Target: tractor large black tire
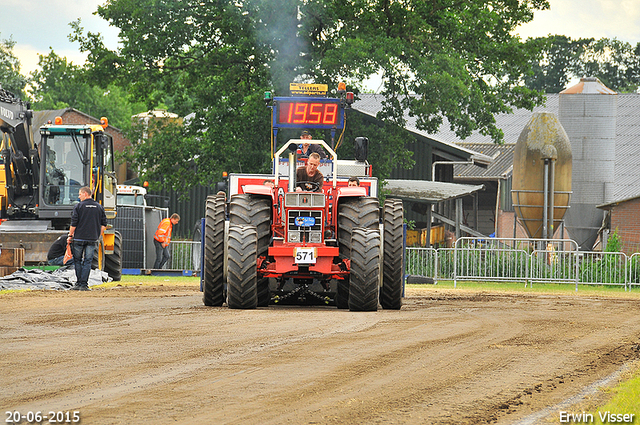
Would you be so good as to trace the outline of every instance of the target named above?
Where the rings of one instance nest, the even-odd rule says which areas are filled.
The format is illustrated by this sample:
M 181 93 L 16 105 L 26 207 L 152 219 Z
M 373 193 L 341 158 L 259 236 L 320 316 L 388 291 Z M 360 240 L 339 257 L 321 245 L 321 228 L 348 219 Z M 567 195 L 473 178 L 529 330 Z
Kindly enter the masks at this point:
M 232 196 L 229 205 L 229 216 L 230 224 L 249 225 L 256 227 L 258 240 L 257 245 L 257 257 L 267 256 L 272 234 L 272 207 L 270 198 L 257 196 L 249 194 L 238 194 Z M 258 306 L 263 307 L 268 306 L 270 301 L 269 283 L 268 278 L 260 278 L 257 283 L 258 291 Z
M 105 255 L 104 266 L 104 271 L 111 277 L 113 281 L 120 281 L 122 276 L 122 237 L 120 233 L 116 231 L 114 235 L 114 250 L 113 254 Z
M 378 307 L 379 295 L 380 251 L 380 235 L 379 231 L 359 228 L 354 228 L 352 232 L 351 271 L 350 275 L 349 296 L 348 304 L 351 311 L 376 311 Z
M 203 275 L 203 301 L 206 306 L 222 306 L 225 300 L 224 287 L 224 272 L 223 268 L 224 258 L 224 238 L 225 216 L 225 195 L 214 195 L 208 197 L 206 201 L 205 218 L 204 257 L 204 264 L 202 265 Z
M 402 305 L 403 275 L 403 204 L 401 200 L 395 199 L 386 199 L 385 202 L 383 212 L 384 236 L 383 241 L 383 275 L 382 286 L 380 292 L 380 304 L 385 309 L 400 309 Z
M 253 309 L 257 307 L 257 258 L 256 254 L 257 248 L 257 232 L 254 226 L 230 225 L 228 233 L 228 259 L 227 282 L 228 304 L 229 308 L 238 309 Z
M 338 233 L 339 253 L 342 258 L 351 258 L 351 248 L 352 230 L 355 228 L 362 228 L 375 230 L 379 229 L 379 203 L 377 198 L 373 197 L 362 197 L 358 198 L 349 198 L 341 201 L 338 208 Z

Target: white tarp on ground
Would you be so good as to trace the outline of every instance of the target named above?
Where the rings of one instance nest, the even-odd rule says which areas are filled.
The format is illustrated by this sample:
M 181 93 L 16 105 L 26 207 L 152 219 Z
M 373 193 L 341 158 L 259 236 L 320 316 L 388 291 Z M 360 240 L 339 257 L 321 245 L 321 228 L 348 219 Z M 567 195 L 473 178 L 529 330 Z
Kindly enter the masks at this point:
M 45 271 L 38 269 L 26 270 L 22 268 L 11 274 L 0 278 L 0 290 L 15 289 L 37 289 L 60 290 L 69 290 L 76 282 L 75 269 L 71 266 L 65 266 L 53 271 Z M 88 285 L 93 286 L 112 281 L 108 274 L 95 268 L 90 275 Z

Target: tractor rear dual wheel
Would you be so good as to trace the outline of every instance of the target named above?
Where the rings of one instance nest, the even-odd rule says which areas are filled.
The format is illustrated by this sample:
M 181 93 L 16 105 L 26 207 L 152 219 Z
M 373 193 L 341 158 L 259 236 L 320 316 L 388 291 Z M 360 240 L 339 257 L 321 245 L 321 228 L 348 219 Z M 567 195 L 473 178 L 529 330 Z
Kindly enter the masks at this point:
M 222 306 L 225 300 L 223 267 L 224 259 L 224 238 L 225 216 L 225 196 L 221 194 L 208 197 L 206 202 L 205 221 L 204 255 L 203 274 L 203 301 L 206 306 Z
M 338 309 L 347 309 L 349 306 L 348 302 L 349 298 L 349 286 L 350 280 L 348 276 L 343 280 L 337 280 L 337 289 L 335 301 Z
M 400 309 L 402 305 L 403 275 L 403 204 L 401 200 L 395 199 L 386 199 L 383 211 L 384 237 L 383 248 L 383 277 L 382 286 L 380 290 L 380 304 L 385 309 Z

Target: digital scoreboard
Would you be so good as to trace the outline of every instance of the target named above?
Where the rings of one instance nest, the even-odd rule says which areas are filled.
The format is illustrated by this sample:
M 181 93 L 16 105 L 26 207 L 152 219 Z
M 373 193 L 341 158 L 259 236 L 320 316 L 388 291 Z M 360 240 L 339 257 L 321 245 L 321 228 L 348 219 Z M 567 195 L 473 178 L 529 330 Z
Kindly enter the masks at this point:
M 276 98 L 274 104 L 274 127 L 285 128 L 304 128 L 335 129 L 342 128 L 344 124 L 344 108 L 341 104 L 340 99 L 324 98 Z

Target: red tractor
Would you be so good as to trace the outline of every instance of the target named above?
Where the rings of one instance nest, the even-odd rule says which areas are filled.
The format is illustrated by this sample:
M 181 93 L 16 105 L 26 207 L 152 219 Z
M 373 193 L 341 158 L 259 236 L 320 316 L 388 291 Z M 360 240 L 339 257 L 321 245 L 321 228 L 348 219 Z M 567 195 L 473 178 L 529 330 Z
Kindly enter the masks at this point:
M 339 161 L 335 150 L 322 140 L 309 140 L 313 144 L 321 145 L 330 156 L 319 167 L 325 178 L 321 190 L 315 185 L 309 189 L 308 182 L 296 182 L 296 165 L 304 165 L 304 160 L 297 159 L 298 139 L 291 139 L 274 153 L 273 175 L 233 174 L 229 176 L 229 201 L 223 193 L 207 198 L 204 224 L 202 282 L 204 305 L 221 306 L 226 301 L 229 308 L 250 309 L 271 304 L 328 304 L 354 311 L 376 311 L 379 304 L 386 309 L 399 309 L 402 303 L 403 285 L 403 204 L 399 199 L 387 199 L 381 209 L 377 196 L 377 179 L 370 176 L 370 168 L 365 161 Z M 350 97 L 335 99 L 317 96 L 317 89 L 313 97 L 273 98 L 274 136 L 279 128 L 330 128 L 333 134 L 344 127 L 344 110 Z M 360 174 L 360 186 L 348 187 L 347 180 L 354 173 Z M 288 150 L 288 159 L 280 158 Z M 295 190 L 302 185 L 304 190 Z

